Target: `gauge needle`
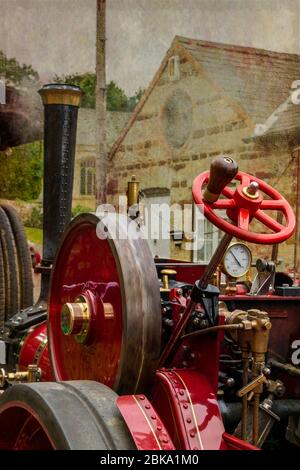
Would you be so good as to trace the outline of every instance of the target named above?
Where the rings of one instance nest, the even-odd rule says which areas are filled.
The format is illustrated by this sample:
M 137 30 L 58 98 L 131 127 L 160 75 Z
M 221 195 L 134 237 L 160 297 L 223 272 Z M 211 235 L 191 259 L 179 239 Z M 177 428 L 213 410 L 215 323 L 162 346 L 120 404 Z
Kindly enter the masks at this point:
M 233 252 L 232 250 L 231 253 L 233 257 L 234 257 L 237 262 L 238 262 L 239 266 L 242 266 L 240 262 L 236 256 Z

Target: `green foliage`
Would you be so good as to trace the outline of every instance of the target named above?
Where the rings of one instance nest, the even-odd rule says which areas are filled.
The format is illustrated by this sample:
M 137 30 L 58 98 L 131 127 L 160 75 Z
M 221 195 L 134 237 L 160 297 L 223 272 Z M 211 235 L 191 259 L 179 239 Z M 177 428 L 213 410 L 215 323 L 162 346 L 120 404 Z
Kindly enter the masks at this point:
M 42 229 L 43 225 L 43 211 L 42 207 L 33 207 L 29 216 L 25 222 L 25 226 L 35 228 Z
M 143 93 L 143 89 L 139 89 L 132 97 L 128 97 L 122 89 L 112 80 L 107 86 L 106 95 L 108 111 L 118 111 L 131 112 L 134 108 Z M 79 86 L 85 94 L 82 101 L 82 107 L 89 108 L 95 108 L 95 100 L 96 78 L 95 74 L 91 73 L 86 73 L 80 74 L 67 75 L 60 77 L 56 75 L 53 81 L 60 83 L 65 83 Z
M 39 228 L 25 227 L 25 230 L 28 241 L 29 241 L 35 244 L 36 245 L 42 245 L 43 239 L 43 233 L 42 229 Z
M 94 212 L 94 210 L 90 208 L 84 207 L 86 206 L 77 205 L 73 208 L 72 209 L 72 217 L 76 217 L 78 215 L 82 213 L 85 213 Z
M 33 69 L 31 65 L 23 64 L 19 64 L 15 58 L 7 58 L 3 51 L 0 51 L 0 76 L 4 76 L 7 82 L 14 85 L 20 85 L 23 80 L 26 79 L 32 82 L 38 80 L 39 76 L 37 72 Z
M 128 98 L 125 93 L 121 88 L 117 86 L 115 82 L 112 81 L 108 84 L 107 89 L 107 109 L 110 111 L 127 111 L 128 99 Z
M 11 199 L 32 200 L 37 198 L 40 193 L 42 185 L 42 174 L 43 170 L 42 159 L 42 147 L 41 142 L 34 142 L 26 145 L 13 148 L 11 154 L 4 152 L 0 154 L 0 166 L 1 170 L 0 175 L 0 198 Z

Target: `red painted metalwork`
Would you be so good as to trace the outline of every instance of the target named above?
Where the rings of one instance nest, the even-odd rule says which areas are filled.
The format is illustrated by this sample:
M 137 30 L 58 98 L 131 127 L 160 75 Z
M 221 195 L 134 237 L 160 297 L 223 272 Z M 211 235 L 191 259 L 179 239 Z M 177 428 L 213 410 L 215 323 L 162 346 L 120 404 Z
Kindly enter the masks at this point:
M 26 371 L 29 364 L 34 364 L 41 368 L 42 374 L 41 381 L 49 381 L 53 380 L 51 368 L 48 351 L 47 328 L 46 321 L 36 327 L 32 328 L 21 343 L 21 348 L 20 348 L 18 364 L 21 371 Z
M 196 370 L 184 370 L 175 369 L 171 370 L 159 370 L 156 376 L 157 380 L 151 394 L 152 398 L 152 404 L 158 412 L 168 430 L 176 449 L 187 450 L 226 450 L 230 448 L 223 436 L 224 432 L 224 427 L 216 396 L 207 378 Z M 243 441 L 237 440 L 240 444 L 243 449 Z
M 143 395 L 126 395 L 118 397 L 117 401 L 117 405 L 126 423 L 138 450 L 176 450 L 169 434 L 157 412 L 146 397 Z
M 0 429 L 0 434 L 1 450 L 54 450 L 54 446 L 50 438 L 46 428 L 41 422 L 34 411 L 23 403 L 12 401 L 1 406 L 1 421 L 2 425 Z
M 153 260 L 154 261 L 159 274 L 162 269 L 169 268 L 173 269 L 177 271 L 176 279 L 182 281 L 180 282 L 185 282 L 193 284 L 200 279 L 206 267 L 206 264 L 192 263 L 181 260 L 178 260 L 166 258 L 158 258 Z
M 221 193 L 225 198 L 211 204 L 206 202 L 203 197 L 203 187 L 208 181 L 211 172 L 207 171 L 197 176 L 194 181 L 192 190 L 194 201 L 204 209 L 204 215 L 216 226 L 225 232 L 242 240 L 254 243 L 265 244 L 270 244 L 283 242 L 291 236 L 295 229 L 295 216 L 291 207 L 285 198 L 276 190 L 261 180 L 253 176 L 242 172 L 238 172 L 234 179 L 240 182 L 235 191 L 226 186 Z M 256 219 L 273 232 L 276 233 L 259 233 L 250 231 L 249 225 L 252 219 Z M 258 183 L 260 191 L 257 198 L 251 198 L 243 191 L 249 186 L 250 182 L 254 182 Z M 283 212 L 286 220 L 284 225 L 281 224 L 267 214 L 265 210 L 279 211 Z M 227 210 L 227 216 L 237 225 L 234 225 L 223 219 L 214 212 L 217 210 Z M 261 191 L 265 193 L 270 199 L 264 199 L 262 195 Z
M 57 266 L 52 281 L 49 309 L 48 325 L 49 329 L 49 341 L 51 353 L 51 361 L 55 377 L 59 380 L 86 379 L 98 380 L 112 388 L 115 382 L 118 370 L 118 364 L 121 353 L 123 321 L 122 310 L 122 295 L 120 290 L 118 269 L 107 240 L 101 240 L 96 236 L 95 224 L 83 223 L 76 226 L 61 248 Z M 88 295 L 92 303 L 91 311 L 92 315 L 90 329 L 93 333 L 85 347 L 76 341 L 72 335 L 67 336 L 62 333 L 60 312 L 64 303 L 73 302 L 80 295 Z M 97 315 L 97 301 L 99 297 L 113 306 L 114 315 L 107 318 L 103 315 Z M 101 368 L 97 360 L 97 356 L 101 361 Z

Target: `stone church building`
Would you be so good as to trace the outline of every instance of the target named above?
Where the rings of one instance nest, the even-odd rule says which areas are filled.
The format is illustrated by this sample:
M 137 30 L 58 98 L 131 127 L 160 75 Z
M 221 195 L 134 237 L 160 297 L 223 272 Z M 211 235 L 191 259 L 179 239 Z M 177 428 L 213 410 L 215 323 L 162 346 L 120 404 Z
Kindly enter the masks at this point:
M 140 183 L 142 205 L 158 202 L 177 203 L 182 206 L 192 203 L 191 189 L 194 178 L 201 172 L 207 170 L 213 157 L 220 154 L 226 154 L 236 159 L 241 170 L 257 176 L 278 189 L 296 209 L 296 189 L 297 157 L 295 150 L 299 144 L 300 109 L 297 98 L 297 82 L 300 78 L 300 56 L 263 50 L 203 41 L 176 36 L 153 79 L 109 152 L 110 166 L 108 178 L 108 200 L 113 204 L 118 204 L 118 195 L 126 193 L 127 182 L 133 174 Z M 185 249 L 187 239 L 173 236 L 176 229 L 171 219 L 169 224 L 170 240 L 155 240 L 150 242 L 154 254 L 204 262 L 208 260 L 217 244 L 220 234 L 210 223 L 205 223 L 205 246 L 195 252 Z M 279 258 L 283 259 L 283 268 L 292 267 L 295 239 L 291 239 L 279 248 Z M 255 246 L 255 255 L 270 257 L 271 247 Z M 195 223 L 195 214 L 191 214 L 191 224 Z
M 73 201 L 73 207 L 79 206 L 93 211 L 95 208 L 95 171 L 96 149 L 96 114 L 95 109 L 80 108 L 78 114 L 75 163 L 74 176 Z M 126 112 L 117 112 L 107 112 L 107 144 L 109 149 L 113 145 L 124 126 L 130 117 L 130 113 Z

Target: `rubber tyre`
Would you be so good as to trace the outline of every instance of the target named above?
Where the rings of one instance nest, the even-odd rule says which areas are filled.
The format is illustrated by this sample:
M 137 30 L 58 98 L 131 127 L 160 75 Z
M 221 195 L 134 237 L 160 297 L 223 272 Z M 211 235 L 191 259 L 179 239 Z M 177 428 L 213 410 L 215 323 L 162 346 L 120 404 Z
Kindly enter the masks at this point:
M 4 265 L 5 279 L 5 320 L 10 318 L 20 310 L 20 291 L 18 267 L 18 262 L 17 251 L 13 233 L 9 220 L 4 210 L 0 206 L 0 235 Z
M 20 300 L 20 306 L 22 310 L 33 305 L 33 288 L 32 265 L 26 234 L 23 225 L 18 216 L 17 212 L 9 205 L 3 204 L 1 207 L 5 212 L 10 222 L 12 229 L 16 246 L 19 269 Z
M 117 394 L 106 386 L 92 381 L 72 381 L 68 382 L 48 382 L 16 385 L 6 390 L 0 400 L 0 447 L 7 450 L 19 448 L 31 449 L 35 448 L 37 444 L 30 446 L 30 439 L 26 445 L 26 428 L 24 424 L 29 416 L 34 417 L 46 433 L 53 449 L 64 450 L 131 450 L 136 448 L 126 425 L 116 405 Z M 23 433 L 23 441 L 20 446 L 16 445 L 20 436 L 20 428 Z M 46 443 L 41 450 L 50 448 Z M 26 414 L 20 421 L 20 417 L 25 410 Z M 40 439 L 37 443 L 41 443 L 44 439 Z
M 4 261 L 2 251 L 2 247 L 1 238 L 0 239 L 0 330 L 2 329 L 5 321 L 5 280 Z

